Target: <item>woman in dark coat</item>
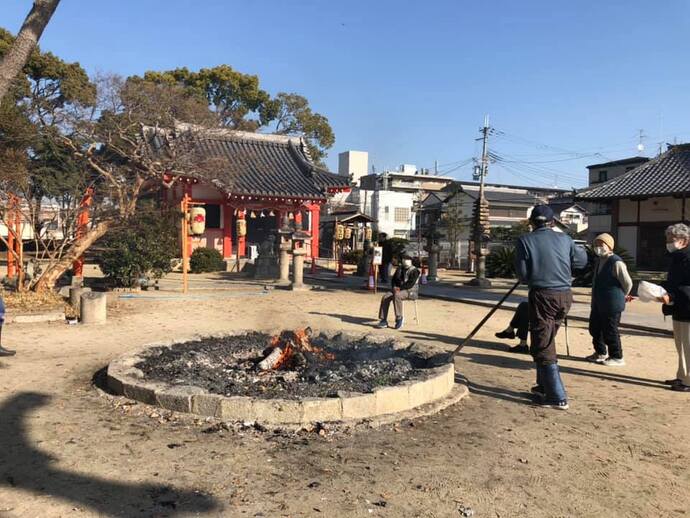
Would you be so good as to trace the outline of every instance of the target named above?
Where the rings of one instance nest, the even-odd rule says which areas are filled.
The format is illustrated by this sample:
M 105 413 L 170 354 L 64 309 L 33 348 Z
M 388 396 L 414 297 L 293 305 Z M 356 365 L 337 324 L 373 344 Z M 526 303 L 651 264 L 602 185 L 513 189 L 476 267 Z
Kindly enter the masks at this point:
M 668 293 L 659 299 L 664 305 L 663 309 L 665 315 L 672 315 L 674 337 L 678 355 L 678 366 L 676 378 L 665 382 L 675 391 L 690 392 L 690 233 L 690 228 L 682 223 L 669 226 L 666 230 L 666 246 L 671 258 L 667 279 L 662 285 Z

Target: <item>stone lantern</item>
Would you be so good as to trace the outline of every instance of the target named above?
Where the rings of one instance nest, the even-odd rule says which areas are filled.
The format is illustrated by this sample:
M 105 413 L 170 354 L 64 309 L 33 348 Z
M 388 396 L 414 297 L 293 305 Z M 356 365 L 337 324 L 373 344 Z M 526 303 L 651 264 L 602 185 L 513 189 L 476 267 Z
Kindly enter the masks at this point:
M 294 233 L 294 229 L 290 226 L 287 214 L 284 215 L 281 227 L 277 231 L 279 238 L 279 262 L 280 272 L 279 285 L 286 286 L 290 285 L 289 273 L 290 263 L 290 259 L 289 255 L 292 248 L 292 237 Z
M 293 281 L 291 287 L 292 290 L 302 290 L 306 289 L 303 280 L 303 273 L 304 261 L 307 251 L 307 242 L 311 237 L 310 233 L 300 230 L 298 230 L 293 233 L 292 237 L 293 273 Z

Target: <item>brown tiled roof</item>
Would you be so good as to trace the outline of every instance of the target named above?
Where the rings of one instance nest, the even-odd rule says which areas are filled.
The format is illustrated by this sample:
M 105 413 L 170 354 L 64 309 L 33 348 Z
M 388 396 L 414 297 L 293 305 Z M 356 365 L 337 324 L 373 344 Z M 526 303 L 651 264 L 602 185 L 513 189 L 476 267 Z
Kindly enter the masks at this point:
M 324 199 L 329 190 L 343 190 L 349 187 L 349 178 L 326 171 L 312 163 L 305 144 L 301 138 L 281 135 L 263 134 L 229 130 L 185 131 L 186 127 L 176 129 L 174 139 L 185 139 L 188 146 L 190 141 L 195 155 L 217 165 L 211 172 L 194 175 L 212 182 L 229 194 Z
M 575 200 L 599 200 L 653 196 L 665 196 L 685 194 L 690 194 L 690 144 L 670 145 L 668 150 L 661 155 L 639 166 L 625 174 L 577 193 Z

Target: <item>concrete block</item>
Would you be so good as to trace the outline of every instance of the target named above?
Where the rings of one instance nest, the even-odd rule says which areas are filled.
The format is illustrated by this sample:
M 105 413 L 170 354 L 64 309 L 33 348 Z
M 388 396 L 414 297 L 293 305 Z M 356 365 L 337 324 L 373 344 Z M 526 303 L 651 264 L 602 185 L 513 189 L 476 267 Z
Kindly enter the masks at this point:
M 248 420 L 253 420 L 252 411 L 252 399 L 248 397 L 233 396 L 235 397 L 224 397 L 220 399 L 219 417 L 222 419 L 235 421 Z
M 253 400 L 252 411 L 253 419 L 262 423 L 272 423 L 276 424 L 285 423 L 292 423 L 297 424 L 303 422 L 303 408 L 300 401 L 294 400 L 268 399 L 261 399 L 257 398 Z
M 427 403 L 434 399 L 433 396 L 433 390 L 432 385 L 427 379 L 422 381 L 415 381 L 405 382 L 408 384 L 409 402 L 411 408 L 417 407 Z
M 124 386 L 120 379 L 115 376 L 113 376 L 108 373 L 107 378 L 107 387 L 114 393 L 118 395 L 123 395 L 124 391 Z
M 124 385 L 123 392 L 127 398 L 136 400 L 147 404 L 154 405 L 156 404 L 156 396 L 154 388 L 141 385 L 135 385 L 125 381 L 123 384 Z
M 409 390 L 407 385 L 402 384 L 394 386 L 375 388 L 374 394 L 376 399 L 376 414 L 380 415 L 404 411 L 410 408 Z
M 80 315 L 82 324 L 103 324 L 106 320 L 106 294 L 102 292 L 87 292 L 81 294 L 81 304 Z
M 342 416 L 344 420 L 353 419 L 360 419 L 372 417 L 376 414 L 376 398 L 375 394 L 346 393 L 339 393 L 342 407 Z
M 206 392 L 202 388 L 190 386 L 176 386 L 163 391 L 156 391 L 156 397 L 159 405 L 165 409 L 181 412 L 191 412 L 192 406 L 192 396 Z
M 224 398 L 222 396 L 215 394 L 200 394 L 192 396 L 192 402 L 191 411 L 196 414 L 201 415 L 215 417 L 221 417 L 221 402 Z
M 302 400 L 302 422 L 307 423 L 337 421 L 342 420 L 342 404 L 340 398 L 306 398 Z

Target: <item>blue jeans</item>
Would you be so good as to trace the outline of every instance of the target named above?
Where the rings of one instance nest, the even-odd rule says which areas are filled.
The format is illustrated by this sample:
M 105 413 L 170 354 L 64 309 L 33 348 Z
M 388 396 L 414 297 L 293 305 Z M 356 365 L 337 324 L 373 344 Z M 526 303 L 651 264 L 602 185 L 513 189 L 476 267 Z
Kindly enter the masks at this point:
M 559 369 L 557 364 L 553 363 L 551 364 L 537 364 L 536 368 L 537 376 L 537 385 L 543 388 L 545 395 L 545 402 L 550 403 L 557 403 L 563 401 L 567 401 L 567 395 L 562 381 L 560 375 Z

